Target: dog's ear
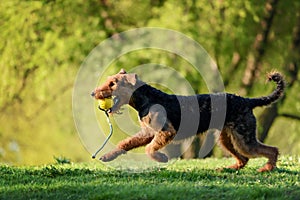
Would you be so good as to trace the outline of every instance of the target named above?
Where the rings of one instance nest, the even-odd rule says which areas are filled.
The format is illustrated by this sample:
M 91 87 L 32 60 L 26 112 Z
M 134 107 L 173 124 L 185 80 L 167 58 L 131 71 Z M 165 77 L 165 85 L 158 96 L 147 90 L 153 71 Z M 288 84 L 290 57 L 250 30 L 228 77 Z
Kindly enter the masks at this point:
M 126 78 L 128 82 L 132 84 L 133 85 L 135 85 L 138 79 L 138 78 L 137 74 L 133 73 L 135 74 L 127 74 Z
M 119 73 L 120 74 L 126 74 L 127 72 L 122 68 Z

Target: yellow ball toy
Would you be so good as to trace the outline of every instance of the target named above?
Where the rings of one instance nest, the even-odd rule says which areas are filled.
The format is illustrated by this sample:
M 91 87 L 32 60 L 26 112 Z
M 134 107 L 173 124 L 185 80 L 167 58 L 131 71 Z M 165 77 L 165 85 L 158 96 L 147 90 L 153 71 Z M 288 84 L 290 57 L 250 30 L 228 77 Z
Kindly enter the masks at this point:
M 100 99 L 99 101 L 99 105 L 101 109 L 106 110 L 110 109 L 113 105 L 113 101 L 112 98 L 107 98 L 103 99 Z

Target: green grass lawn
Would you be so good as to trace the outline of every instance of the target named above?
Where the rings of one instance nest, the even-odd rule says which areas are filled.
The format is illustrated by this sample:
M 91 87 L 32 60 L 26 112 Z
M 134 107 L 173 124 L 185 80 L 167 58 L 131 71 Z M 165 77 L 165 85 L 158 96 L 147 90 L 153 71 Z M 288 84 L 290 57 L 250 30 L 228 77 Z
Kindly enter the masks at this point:
M 224 159 L 184 160 L 179 160 L 165 167 L 153 167 L 147 170 L 123 170 L 106 167 L 99 162 L 95 162 L 80 164 L 55 164 L 43 166 L 29 167 L 12 167 L 4 165 L 0 166 L 0 199 L 93 199 L 244 199 L 300 199 L 300 157 L 295 157 L 281 156 L 278 165 L 278 169 L 272 172 L 260 173 L 255 171 L 265 163 L 266 159 L 255 159 L 251 160 L 245 169 L 238 171 L 229 170 L 219 171 L 214 169 L 233 163 L 233 159 Z

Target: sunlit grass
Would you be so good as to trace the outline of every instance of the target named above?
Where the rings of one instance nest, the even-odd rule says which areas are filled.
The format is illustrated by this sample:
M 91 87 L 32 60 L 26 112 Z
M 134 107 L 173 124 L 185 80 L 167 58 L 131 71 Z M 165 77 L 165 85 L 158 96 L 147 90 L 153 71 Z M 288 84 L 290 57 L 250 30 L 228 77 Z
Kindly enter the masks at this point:
M 256 170 L 264 164 L 265 159 L 253 159 L 245 169 L 238 171 L 226 170 L 221 172 L 216 169 L 232 163 L 233 159 L 179 160 L 165 167 L 153 167 L 147 170 L 138 170 L 114 169 L 101 164 L 99 162 L 76 164 L 62 164 L 59 162 L 50 165 L 31 167 L 20 167 L 0 166 L 0 199 L 205 199 L 297 199 L 300 195 L 300 157 L 281 156 L 279 162 L 278 169 L 270 173 L 258 173 Z

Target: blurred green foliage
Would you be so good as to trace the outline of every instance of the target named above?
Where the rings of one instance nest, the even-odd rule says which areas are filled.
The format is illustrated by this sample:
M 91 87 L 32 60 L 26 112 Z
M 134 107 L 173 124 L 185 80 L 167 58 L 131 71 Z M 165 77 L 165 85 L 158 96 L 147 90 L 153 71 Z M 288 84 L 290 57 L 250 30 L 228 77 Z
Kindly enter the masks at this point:
M 87 160 L 89 156 L 82 146 L 76 132 L 72 116 L 72 90 L 78 69 L 90 51 L 102 41 L 116 33 L 139 27 L 160 27 L 172 29 L 183 33 L 197 41 L 203 46 L 217 63 L 224 79 L 229 81 L 225 88 L 228 92 L 239 93 L 240 84 L 246 67 L 247 60 L 264 14 L 265 1 L 199 1 L 193 0 L 183 1 L 147 0 L 143 1 L 75 0 L 55 0 L 31 1 L 3 0 L 0 5 L 0 69 L 1 73 L 0 86 L 0 161 L 5 163 L 24 164 L 39 164 L 51 161 L 54 156 L 63 155 L 76 162 Z M 278 3 L 276 15 L 271 30 L 265 55 L 262 61 L 263 68 L 251 95 L 258 96 L 268 94 L 275 85 L 270 84 L 265 85 L 264 73 L 274 68 L 284 72 L 292 39 L 292 34 L 300 8 L 299 1 L 282 1 Z M 196 71 L 183 59 L 178 56 L 158 50 L 143 50 L 127 54 L 115 61 L 116 71 L 123 65 L 128 69 L 144 63 L 157 63 L 171 66 L 187 78 L 196 92 L 207 92 L 206 88 Z M 267 143 L 278 146 L 282 153 L 296 154 L 300 152 L 300 140 L 298 136 L 300 131 L 300 121 L 279 117 L 273 126 L 267 139 Z M 287 99 L 278 111 L 300 115 L 300 106 L 299 81 L 287 93 Z M 235 69 L 235 73 L 232 77 L 232 67 L 235 55 L 239 55 L 239 67 Z M 263 109 L 256 109 L 256 114 L 260 113 Z

